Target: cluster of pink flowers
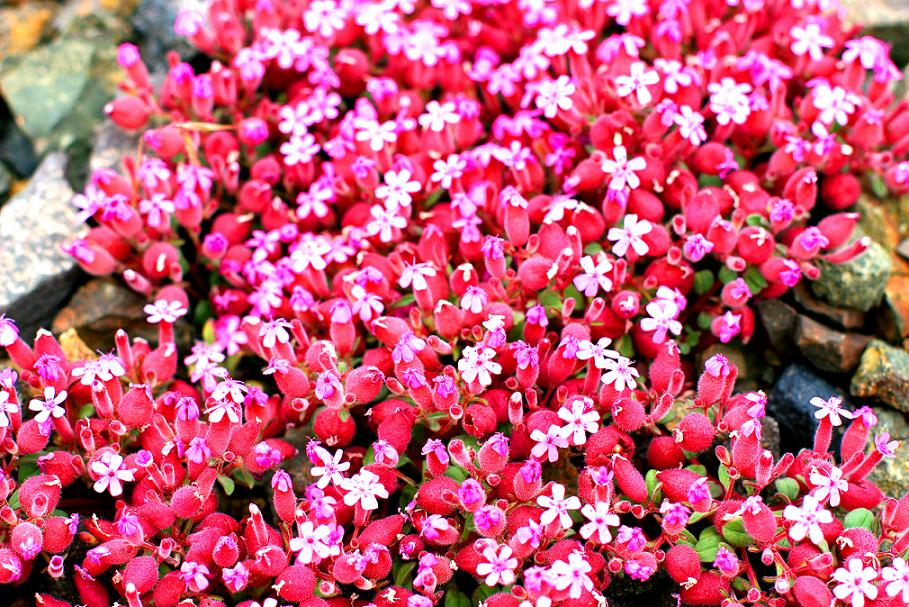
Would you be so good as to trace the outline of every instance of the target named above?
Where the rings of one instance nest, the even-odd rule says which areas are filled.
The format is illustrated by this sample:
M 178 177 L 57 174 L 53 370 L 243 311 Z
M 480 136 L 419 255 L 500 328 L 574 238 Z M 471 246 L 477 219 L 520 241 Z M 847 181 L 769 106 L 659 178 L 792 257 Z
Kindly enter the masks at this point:
M 81 602 L 92 607 L 124 601 L 129 605 L 430 607 L 482 603 L 490 607 L 577 607 L 603 604 L 613 582 L 669 584 L 688 605 L 902 606 L 909 598 L 909 497 L 885 496 L 866 476 L 898 447 L 887 435 L 871 436 L 876 420 L 870 410 L 847 411 L 836 398 L 814 400 L 820 427 L 812 448 L 777 458 L 761 445 L 764 393 L 733 394 L 737 368 L 717 353 L 699 374 L 686 355 L 713 343 L 749 339 L 755 328 L 751 300 L 778 297 L 803 279 L 864 252 L 868 239 L 852 239 L 861 174 L 898 192 L 909 191 L 909 103 L 895 104 L 891 84 L 900 77 L 883 43 L 849 29 L 832 1 L 619 0 L 571 2 L 476 0 L 309 2 L 214 0 L 207 13 L 181 12 L 174 27 L 211 59 L 204 73 L 175 57 L 157 89 L 133 45 L 119 48 L 124 94 L 107 108 L 117 125 L 144 132 L 138 156 L 123 158 L 123 171 L 99 170 L 75 202 L 91 228 L 66 249 L 92 275 L 116 274 L 148 299 L 147 320 L 159 328 L 157 345 L 117 333 L 115 352 L 73 361 L 46 331 L 27 346 L 12 321 L 0 318 L 0 341 L 18 368 L 0 374 L 0 583 L 22 584 L 33 575 L 72 580 Z M 173 326 L 183 318 L 194 323 L 201 340 L 178 353 Z M 844 419 L 851 419 L 836 459 L 830 441 Z M 297 452 L 287 430 L 312 437 Z M 44 592 L 43 605 L 70 604 Z

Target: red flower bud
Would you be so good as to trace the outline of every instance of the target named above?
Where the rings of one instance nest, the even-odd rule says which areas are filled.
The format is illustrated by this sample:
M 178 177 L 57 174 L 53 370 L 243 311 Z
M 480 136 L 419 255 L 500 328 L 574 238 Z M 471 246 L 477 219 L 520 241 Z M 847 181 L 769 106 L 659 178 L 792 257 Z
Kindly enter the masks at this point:
M 699 554 L 691 547 L 684 544 L 679 544 L 672 547 L 666 554 L 664 562 L 664 567 L 672 579 L 681 584 L 685 583 L 690 579 L 698 579 L 701 572 Z
M 445 476 L 441 476 L 424 482 L 420 487 L 416 497 L 417 505 L 430 514 L 438 514 L 444 516 L 450 515 L 457 508 L 458 502 L 457 493 L 459 484 L 453 479 Z
M 104 108 L 105 114 L 115 123 L 121 128 L 127 130 L 136 130 L 145 126 L 151 113 L 151 108 L 142 100 L 137 97 L 129 96 L 116 99 L 109 103 Z
M 323 408 L 316 415 L 313 430 L 317 437 L 328 445 L 334 447 L 343 447 L 351 442 L 356 432 L 356 424 L 349 413 L 339 409 Z
M 620 456 L 613 459 L 613 465 L 614 477 L 618 486 L 619 490 L 635 502 L 642 503 L 646 501 L 648 494 L 647 487 L 644 478 L 638 470 L 627 460 Z
M 702 452 L 709 448 L 713 441 L 716 433 L 714 426 L 706 416 L 700 413 L 690 413 L 685 415 L 674 431 L 674 438 L 683 450 L 691 452 Z
M 807 607 L 827 607 L 834 603 L 834 596 L 826 584 L 816 577 L 808 575 L 801 575 L 795 579 L 793 586 L 793 593 L 796 600 L 800 606 Z
M 149 556 L 142 556 L 133 559 L 127 564 L 123 572 L 123 584 L 125 585 L 130 583 L 134 585 L 139 595 L 144 594 L 152 589 L 158 581 L 158 565 L 154 558 Z

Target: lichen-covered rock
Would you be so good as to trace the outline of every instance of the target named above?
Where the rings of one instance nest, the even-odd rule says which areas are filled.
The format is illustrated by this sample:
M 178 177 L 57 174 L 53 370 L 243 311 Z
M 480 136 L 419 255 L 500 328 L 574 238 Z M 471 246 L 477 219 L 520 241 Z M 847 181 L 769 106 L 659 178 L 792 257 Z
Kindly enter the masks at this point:
M 813 292 L 833 306 L 866 311 L 879 304 L 884 294 L 892 268 L 892 264 L 889 253 L 877 243 L 872 242 L 869 248 L 862 254 L 854 259 L 842 264 L 823 263 L 821 276 L 812 284 Z
M 40 324 L 46 323 L 72 290 L 77 273 L 76 265 L 71 257 L 62 251 L 61 246 L 77 237 L 82 229 L 70 200 L 74 194 L 64 176 L 66 157 L 61 152 L 46 156 L 28 185 L 0 208 L 0 267 L 4 267 L 4 280 L 0 282 L 0 312 L 14 317 L 26 333 Z
M 880 340 L 873 340 L 863 352 L 860 364 L 852 380 L 850 390 L 853 395 L 865 398 L 875 398 L 895 408 L 909 412 L 909 352 L 892 346 Z
M 909 490 L 909 459 L 902 454 L 898 454 L 898 457 L 886 458 L 874 468 L 869 477 L 883 491 L 888 495 L 895 496 L 901 496 Z M 875 433 L 889 433 L 892 440 L 897 440 L 904 446 L 909 440 L 909 423 L 903 413 L 882 408 L 874 408 L 879 424 L 874 428 Z

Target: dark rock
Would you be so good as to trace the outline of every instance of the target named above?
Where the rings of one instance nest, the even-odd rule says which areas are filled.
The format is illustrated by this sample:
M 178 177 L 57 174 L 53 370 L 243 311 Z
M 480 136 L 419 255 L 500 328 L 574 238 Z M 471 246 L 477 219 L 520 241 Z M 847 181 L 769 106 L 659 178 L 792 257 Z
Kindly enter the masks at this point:
M 158 334 L 157 329 L 145 321 L 146 317 L 143 308 L 147 302 L 143 297 L 110 278 L 97 278 L 91 280 L 79 288 L 68 303 L 54 318 L 52 328 L 54 333 L 59 334 L 73 329 L 91 350 L 108 351 L 114 347 L 113 338 L 116 331 L 121 328 L 127 331 L 131 337 L 141 337 L 152 343 L 156 342 Z M 175 336 L 178 346 L 182 349 L 188 346 L 190 339 L 188 324 L 181 321 L 175 325 Z
M 804 282 L 800 282 L 793 289 L 793 295 L 797 303 L 806 311 L 814 315 L 822 317 L 833 322 L 840 327 L 846 329 L 856 329 L 863 326 L 865 319 L 864 312 L 854 309 L 834 307 L 821 300 L 814 295 Z
M 0 209 L 0 266 L 5 269 L 4 281 L 0 284 L 0 312 L 15 318 L 24 334 L 28 335 L 40 325 L 49 322 L 59 305 L 66 299 L 75 283 L 78 273 L 75 262 L 60 247 L 78 236 L 82 227 L 70 202 L 74 193 L 64 178 L 66 159 L 63 153 L 54 153 L 46 157 L 27 186 Z
M 4 165 L 0 164 L 0 202 L 4 199 L 9 192 L 12 184 L 12 176 L 9 171 Z
M 775 418 L 769 415 L 765 415 L 761 420 L 762 427 L 761 442 L 762 447 L 772 452 L 775 459 L 779 459 L 781 452 L 781 434 L 780 425 Z
M 866 312 L 881 302 L 892 267 L 889 254 L 879 243 L 873 242 L 869 248 L 856 258 L 841 264 L 833 264 L 822 262 L 821 275 L 812 285 L 813 292 L 835 307 L 856 309 Z
M 802 314 L 797 321 L 794 339 L 799 351 L 814 365 L 820 370 L 830 372 L 846 372 L 851 371 L 857 367 L 862 353 L 872 338 L 868 336 L 852 333 L 846 333 L 834 330 Z
M 784 352 L 790 349 L 793 343 L 793 336 L 797 320 L 798 314 L 794 308 L 777 299 L 758 301 L 757 308 L 759 317 L 766 331 L 772 347 L 780 352 Z
M 184 58 L 191 56 L 196 50 L 186 39 L 176 34 L 173 29 L 175 19 L 181 10 L 194 10 L 206 14 L 204 0 L 143 0 L 132 17 L 132 25 L 141 37 L 140 45 L 143 58 L 151 71 L 167 70 L 166 52 L 175 50 Z
M 906 457 L 905 446 L 909 444 L 909 423 L 903 413 L 882 408 L 874 408 L 879 423 L 874 429 L 875 435 L 885 432 L 890 434 L 891 440 L 897 440 L 900 444 L 896 457 L 883 459 L 874 469 L 868 477 L 872 481 L 883 491 L 890 496 L 900 497 L 909 491 L 909 457 Z
M 874 339 L 868 346 L 862 355 L 860 364 L 851 382 L 850 391 L 854 396 L 865 398 L 875 398 L 897 409 L 909 412 L 909 352 Z
M 768 396 L 767 413 L 777 420 L 780 430 L 781 450 L 797 452 L 801 449 L 811 446 L 819 423 L 814 414 L 817 408 L 810 404 L 810 399 L 816 396 L 827 398 L 834 395 L 846 399 L 846 395 L 802 364 L 796 363 L 787 368 L 776 383 Z
M 0 126 L 0 159 L 16 175 L 20 177 L 26 177 L 32 174 L 38 166 L 38 158 L 35 152 L 33 144 L 17 125 L 10 120 L 5 126 Z

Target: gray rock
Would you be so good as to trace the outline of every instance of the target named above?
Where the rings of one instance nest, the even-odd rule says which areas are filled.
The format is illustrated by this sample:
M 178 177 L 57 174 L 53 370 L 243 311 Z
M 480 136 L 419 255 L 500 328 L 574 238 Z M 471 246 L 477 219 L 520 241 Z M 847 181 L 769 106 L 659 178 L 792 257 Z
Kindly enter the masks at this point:
M 7 58 L 0 67 L 0 83 L 7 101 L 19 124 L 26 134 L 33 139 L 47 137 L 52 134 L 57 124 L 73 110 L 89 78 L 89 71 L 94 50 L 90 43 L 73 38 L 59 40 L 33 50 L 21 56 Z
M 884 294 L 892 268 L 892 262 L 887 251 L 875 241 L 865 252 L 854 259 L 842 264 L 831 264 L 822 262 L 821 275 L 812 285 L 813 292 L 833 306 L 867 311 L 879 304 Z
M 874 469 L 868 478 L 876 484 L 885 494 L 899 498 L 909 490 L 909 457 L 906 457 L 906 445 L 909 445 L 909 423 L 904 415 L 900 412 L 879 408 L 873 408 L 878 418 L 878 424 L 874 429 L 874 435 L 885 432 L 890 434 L 892 440 L 896 440 L 900 442 L 900 447 L 895 458 L 884 458 Z
M 775 418 L 780 427 L 780 442 L 782 451 L 798 452 L 802 448 L 811 447 L 819 423 L 814 414 L 817 408 L 810 404 L 810 399 L 816 396 L 826 398 L 836 395 L 846 400 L 846 395 L 805 366 L 797 363 L 787 368 L 780 377 L 768 396 L 767 413 Z M 838 439 L 835 435 L 833 443 L 838 443 Z
M 135 155 L 139 139 L 138 135 L 125 132 L 110 120 L 104 120 L 96 127 L 92 149 L 89 161 L 89 173 L 99 169 L 114 168 L 120 169 L 120 160 L 127 155 Z
M 801 308 L 813 316 L 832 321 L 840 328 L 849 329 L 856 329 L 862 327 L 865 322 L 865 313 L 859 310 L 833 307 L 815 296 L 805 282 L 801 281 L 792 290 L 794 299 Z
M 874 340 L 868 346 L 862 355 L 860 364 L 851 382 L 850 391 L 854 396 L 865 398 L 875 398 L 895 408 L 909 413 L 909 353 L 900 348 L 894 347 L 880 340 Z
M 895 250 L 904 258 L 909 260 L 909 237 L 900 243 Z
M 66 158 L 63 153 L 52 153 L 44 159 L 29 184 L 0 209 L 0 266 L 5 269 L 4 279 L 0 284 L 0 312 L 16 319 L 23 334 L 28 335 L 40 325 L 49 322 L 59 305 L 66 299 L 73 287 L 78 273 L 75 261 L 61 249 L 62 245 L 77 237 L 82 229 L 70 200 L 74 193 L 64 177 Z
M 167 70 L 166 53 L 171 50 L 177 51 L 182 57 L 187 58 L 193 54 L 195 50 L 186 39 L 176 34 L 173 30 L 174 20 L 181 10 L 193 10 L 206 14 L 204 0 L 143 0 L 132 17 L 132 25 L 141 37 L 140 45 L 143 57 L 150 70 Z

